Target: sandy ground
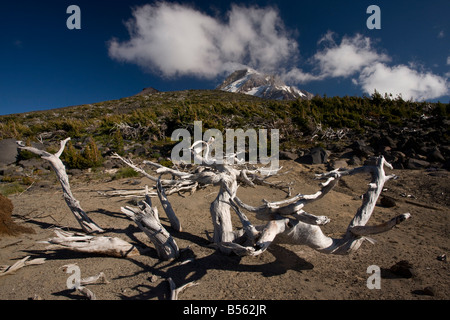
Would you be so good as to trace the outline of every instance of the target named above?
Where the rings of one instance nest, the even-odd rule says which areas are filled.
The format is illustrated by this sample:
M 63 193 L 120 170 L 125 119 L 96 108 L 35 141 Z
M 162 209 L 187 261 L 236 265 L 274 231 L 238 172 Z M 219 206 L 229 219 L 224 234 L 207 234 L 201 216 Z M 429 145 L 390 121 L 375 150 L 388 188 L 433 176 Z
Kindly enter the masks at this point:
M 126 259 L 98 256 L 64 250 L 48 251 L 45 244 L 37 243 L 53 236 L 53 226 L 80 232 L 78 224 L 63 200 L 60 186 L 55 180 L 46 187 L 33 186 L 24 193 L 10 196 L 14 206 L 13 217 L 16 222 L 33 229 L 35 233 L 24 233 L 17 236 L 0 236 L 0 265 L 11 265 L 26 256 L 47 259 L 44 264 L 22 268 L 15 273 L 0 278 L 0 300 L 20 300 L 36 298 L 47 300 L 84 299 L 80 293 L 67 289 L 66 283 L 69 275 L 63 272 L 62 266 L 76 262 L 81 271 L 81 277 L 88 277 L 103 272 L 110 283 L 102 282 L 86 286 L 101 300 L 135 299 L 169 299 L 169 287 L 167 278 L 171 277 L 178 286 L 195 280 L 199 283 L 180 293 L 179 300 L 239 300 L 246 299 L 271 300 L 364 299 L 375 300 L 382 299 L 445 300 L 450 298 L 450 274 L 448 262 L 437 257 L 449 253 L 450 245 L 449 234 L 450 176 L 448 171 L 428 171 L 394 170 L 400 179 L 386 182 L 384 194 L 395 198 L 397 205 L 391 209 L 377 205 L 369 224 L 379 223 L 402 213 L 411 212 L 412 218 L 387 233 L 373 236 L 375 245 L 365 241 L 357 252 L 348 256 L 327 255 L 303 246 L 272 244 L 268 251 L 257 257 L 226 256 L 209 247 L 204 230 L 213 231 L 208 206 L 216 197 L 217 187 L 208 187 L 191 195 L 171 195 L 169 198 L 183 226 L 183 233 L 173 232 L 157 198 L 153 202 L 159 209 L 162 222 L 173 235 L 180 249 L 188 248 L 177 261 L 163 262 L 157 260 L 156 250 L 150 250 L 148 254 Z M 118 237 L 140 246 L 154 247 L 142 231 L 120 212 L 120 206 L 135 205 L 135 200 L 117 197 L 105 197 L 96 192 L 117 189 L 140 189 L 146 184 L 152 185 L 147 178 L 91 180 L 88 176 L 72 178 L 71 183 L 74 195 L 91 218 L 103 228 L 108 229 L 107 235 Z M 344 177 L 342 182 L 323 199 L 304 208 L 309 212 L 318 215 L 327 215 L 332 221 L 322 228 L 326 234 L 336 237 L 343 233 L 361 202 L 359 196 L 366 191 L 369 176 Z M 313 193 L 319 189 L 318 182 L 314 180 L 314 173 L 326 171 L 323 166 L 307 166 L 292 161 L 283 163 L 284 168 L 294 170 L 281 179 L 294 182 L 294 193 Z M 274 200 L 283 198 L 287 195 L 279 190 L 259 186 L 254 188 L 239 188 L 238 195 L 248 204 L 259 205 L 262 199 Z M 366 272 L 371 264 L 381 267 L 381 289 L 367 288 L 367 279 L 372 275 Z M 403 259 L 412 265 L 413 276 L 408 278 L 394 274 L 390 268 Z M 233 217 L 235 226 L 239 227 L 238 219 Z M 249 213 L 250 221 L 259 224 Z M 180 264 L 189 258 L 188 263 Z

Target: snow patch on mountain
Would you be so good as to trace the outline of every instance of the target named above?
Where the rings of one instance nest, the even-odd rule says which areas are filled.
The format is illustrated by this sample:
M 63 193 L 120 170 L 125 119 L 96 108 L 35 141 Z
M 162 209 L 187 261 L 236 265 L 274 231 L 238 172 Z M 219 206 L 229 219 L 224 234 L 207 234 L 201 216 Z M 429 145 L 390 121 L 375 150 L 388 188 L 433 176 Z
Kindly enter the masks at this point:
M 215 89 L 237 93 L 242 93 L 268 99 L 281 100 L 294 100 L 299 98 L 304 99 L 310 99 L 313 95 L 307 91 L 301 90 L 295 87 L 286 85 L 278 76 L 267 74 L 263 74 L 253 69 L 246 69 L 242 70 L 238 70 L 234 72 L 224 80 L 224 82 Z

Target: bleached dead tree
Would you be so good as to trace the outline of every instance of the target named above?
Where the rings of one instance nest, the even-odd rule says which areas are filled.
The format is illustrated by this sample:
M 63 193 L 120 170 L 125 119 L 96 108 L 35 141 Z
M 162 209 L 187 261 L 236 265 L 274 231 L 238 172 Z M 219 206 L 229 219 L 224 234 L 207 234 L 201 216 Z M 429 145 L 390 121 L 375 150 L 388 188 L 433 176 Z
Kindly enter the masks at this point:
M 87 215 L 81 207 L 80 203 L 73 195 L 70 187 L 68 175 L 67 174 L 63 163 L 60 158 L 64 150 L 66 144 L 70 139 L 70 137 L 60 142 L 60 150 L 54 154 L 29 146 L 25 146 L 22 141 L 16 141 L 20 149 L 29 151 L 40 156 L 43 159 L 49 161 L 57 176 L 57 177 L 61 184 L 63 191 L 64 200 L 74 215 L 84 232 L 89 233 L 103 232 L 105 231 L 87 216 Z
M 122 207 L 121 211 L 136 223 L 141 230 L 146 234 L 155 246 L 159 258 L 163 260 L 170 260 L 178 258 L 179 254 L 179 249 L 176 243 L 170 234 L 162 225 L 159 219 L 157 207 L 152 207 L 151 200 L 147 193 L 145 200 L 141 202 L 142 206 L 140 208 Z
M 385 174 L 384 167 L 393 168 L 382 156 L 377 158 L 373 165 L 346 170 L 337 169 L 320 175 L 316 178 L 324 180 L 319 191 L 310 195 L 299 194 L 284 200 L 274 202 L 264 201 L 263 205 L 256 207 L 244 203 L 237 195 L 239 183 L 252 187 L 263 179 L 261 175 L 265 168 L 250 169 L 244 165 L 215 159 L 209 154 L 208 143 L 201 141 L 196 141 L 191 148 L 195 162 L 201 164 L 196 171 L 184 172 L 147 161 L 145 162 L 156 168 L 157 177 L 151 175 L 128 160 L 116 155 L 115 156 L 134 169 L 154 181 L 162 205 L 171 223 L 172 228 L 178 231 L 182 230 L 181 225 L 167 197 L 163 185 L 172 188 L 195 188 L 206 185 L 219 186 L 218 194 L 210 206 L 210 213 L 214 231 L 211 240 L 221 252 L 228 254 L 233 252 L 240 255 L 258 255 L 265 251 L 276 238 L 283 242 L 306 245 L 323 253 L 348 254 L 358 249 L 362 242 L 370 235 L 388 231 L 411 216 L 408 212 L 379 225 L 367 226 L 378 198 L 382 192 L 384 183 L 396 176 Z M 351 221 L 344 236 L 338 239 L 329 237 L 323 233 L 320 227 L 330 221 L 326 216 L 311 215 L 302 209 L 308 204 L 321 199 L 336 186 L 341 177 L 361 173 L 371 173 L 372 180 L 367 191 L 363 197 L 362 204 Z M 147 197 L 140 208 L 122 208 L 122 212 L 132 219 L 145 232 L 156 247 L 159 257 L 165 261 L 179 257 L 179 250 L 173 238 L 160 223 L 156 207 L 152 207 L 150 198 L 146 190 Z M 51 163 L 63 187 L 65 199 L 85 231 L 94 232 L 96 226 L 84 213 L 71 193 L 64 166 L 59 158 L 69 138 L 61 142 L 61 149 L 55 155 L 30 147 L 20 147 L 38 154 Z M 81 235 L 77 237 L 60 233 L 57 238 L 52 239 L 53 244 L 62 245 L 76 249 L 85 248 L 83 241 L 96 244 L 99 239 Z M 269 221 L 264 225 L 254 226 L 242 210 L 254 213 L 257 219 Z M 239 216 L 243 229 L 234 229 L 231 220 L 232 210 Z M 111 245 L 112 249 L 118 244 L 103 237 L 101 241 L 101 247 Z M 194 147 L 199 144 L 206 144 L 205 156 Z M 121 243 L 117 248 L 120 256 L 129 251 L 120 249 Z M 162 175 L 171 175 L 172 179 L 161 179 Z M 129 244 L 124 244 L 128 249 Z
M 318 179 L 328 179 L 322 186 L 322 190 L 313 195 L 306 196 L 300 195 L 290 199 L 279 202 L 267 202 L 259 207 L 253 207 L 245 204 L 235 195 L 234 200 L 238 206 L 255 213 L 261 218 L 268 217 L 272 219 L 265 227 L 252 248 L 247 248 L 248 254 L 254 255 L 262 253 L 278 235 L 282 242 L 287 243 L 306 245 L 320 252 L 335 254 L 348 254 L 356 251 L 364 240 L 369 240 L 367 236 L 388 231 L 398 224 L 410 218 L 409 213 L 399 215 L 386 222 L 379 225 L 367 226 L 376 204 L 377 200 L 381 193 L 385 182 L 395 177 L 395 175 L 385 175 L 384 166 L 393 167 L 381 156 L 376 159 L 375 165 L 346 170 L 337 169 L 330 172 L 318 175 Z M 362 204 L 351 221 L 344 236 L 338 239 L 326 236 L 319 226 L 327 222 L 327 218 L 311 216 L 301 209 L 307 204 L 321 198 L 334 187 L 342 176 L 367 173 L 371 173 L 372 179 L 367 191 L 363 196 Z
M 128 242 L 116 237 L 100 236 L 88 235 L 81 233 L 74 233 L 65 231 L 55 227 L 54 231 L 56 236 L 45 241 L 39 241 L 38 243 L 48 244 L 47 248 L 48 250 L 59 249 L 65 249 L 77 252 L 96 254 L 122 258 L 130 257 L 140 255 L 140 252 L 138 248 Z
M 396 176 L 385 174 L 384 167 L 393 168 L 382 156 L 377 158 L 374 165 L 347 170 L 336 170 L 319 175 L 318 179 L 326 180 L 321 186 L 321 190 L 311 195 L 305 195 L 299 194 L 291 198 L 276 202 L 264 201 L 263 205 L 258 207 L 250 206 L 239 199 L 237 192 L 239 183 L 254 187 L 254 180 L 259 176 L 261 169 L 250 170 L 244 167 L 234 166 L 209 158 L 208 149 L 204 158 L 201 153 L 194 152 L 194 145 L 201 142 L 195 142 L 191 148 L 192 154 L 196 158 L 202 169 L 195 173 L 188 173 L 164 167 L 158 164 L 147 162 L 155 167 L 158 174 L 171 174 L 174 179 L 164 181 L 169 185 L 191 184 L 195 182 L 201 184 L 209 184 L 219 186 L 219 191 L 215 199 L 210 206 L 210 212 L 214 230 L 211 240 L 222 252 L 227 254 L 233 252 L 240 255 L 258 255 L 265 251 L 277 237 L 283 242 L 306 245 L 323 253 L 342 254 L 348 254 L 358 249 L 361 244 L 369 235 L 387 231 L 410 217 L 409 213 L 402 214 L 380 225 L 372 226 L 366 226 L 371 216 L 385 183 Z M 309 214 L 303 210 L 305 205 L 323 198 L 338 182 L 342 176 L 358 174 L 368 172 L 372 175 L 372 180 L 366 193 L 364 194 L 362 204 L 351 221 L 344 236 L 340 239 L 336 239 L 326 236 L 319 227 L 331 221 L 326 217 Z M 254 213 L 258 219 L 270 221 L 265 225 L 254 226 L 242 211 L 242 209 Z M 231 221 L 231 210 L 235 211 L 240 218 L 243 228 L 239 230 L 234 230 Z M 121 158 L 126 164 L 130 165 L 129 161 Z M 145 171 L 139 168 L 139 172 Z

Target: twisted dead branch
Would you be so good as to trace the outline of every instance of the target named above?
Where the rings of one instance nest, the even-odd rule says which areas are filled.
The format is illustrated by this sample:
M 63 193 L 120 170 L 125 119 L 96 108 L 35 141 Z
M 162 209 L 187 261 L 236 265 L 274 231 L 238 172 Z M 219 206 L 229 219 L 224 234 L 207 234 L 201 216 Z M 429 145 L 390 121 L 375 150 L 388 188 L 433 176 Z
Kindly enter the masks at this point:
M 159 220 L 157 208 L 152 206 L 150 197 L 147 194 L 145 201 L 142 201 L 142 205 L 140 208 L 122 207 L 121 211 L 136 223 L 141 230 L 147 235 L 156 248 L 159 258 L 163 260 L 169 260 L 179 258 L 179 249 L 175 241 L 166 229 L 162 225 Z
M 38 149 L 34 147 L 25 146 L 21 141 L 16 141 L 20 149 L 29 151 L 40 156 L 49 162 L 54 170 L 61 185 L 63 190 L 63 196 L 66 203 L 84 232 L 89 233 L 104 232 L 104 230 L 91 220 L 81 207 L 80 203 L 72 194 L 67 173 L 64 165 L 60 159 L 60 157 L 64 150 L 66 144 L 71 138 L 67 138 L 61 142 L 59 151 L 57 153 L 53 154 L 43 150 Z
M 299 194 L 288 199 L 274 202 L 263 200 L 263 205 L 256 207 L 245 204 L 237 195 L 238 183 L 253 187 L 256 181 L 262 181 L 260 168 L 251 170 L 239 165 L 231 165 L 218 161 L 210 156 L 208 152 L 209 142 L 197 141 L 190 148 L 193 156 L 202 169 L 195 173 L 188 173 L 173 169 L 167 168 L 158 164 L 147 162 L 157 168 L 156 173 L 161 174 L 171 174 L 174 179 L 164 181 L 169 185 L 184 183 L 191 185 L 195 183 L 216 185 L 220 187 L 217 196 L 210 206 L 210 212 L 214 230 L 211 240 L 220 251 L 227 254 L 233 252 L 239 255 L 257 255 L 263 253 L 277 237 L 283 242 L 306 245 L 320 252 L 335 254 L 348 254 L 357 250 L 368 235 L 385 232 L 391 229 L 396 225 L 410 218 L 410 213 L 405 213 L 377 226 L 365 226 L 370 218 L 385 183 L 396 176 L 385 174 L 384 167 L 393 168 L 382 156 L 377 158 L 374 165 L 346 170 L 337 169 L 317 176 L 317 179 L 327 180 L 321 184 L 321 189 L 315 193 L 310 195 Z M 307 204 L 321 199 L 336 186 L 342 176 L 358 174 L 366 172 L 372 174 L 372 180 L 367 191 L 363 197 L 363 203 L 350 223 L 344 236 L 340 239 L 336 239 L 326 236 L 319 227 L 331 221 L 325 216 L 316 216 L 302 210 Z M 266 225 L 254 226 L 240 209 L 254 213 L 257 219 L 269 221 Z M 231 221 L 231 208 L 238 215 L 243 226 L 242 230 L 234 230 Z M 201 143 L 206 146 L 204 152 L 194 148 Z M 131 165 L 123 159 L 126 164 Z
M 57 236 L 44 241 L 38 242 L 40 243 L 49 244 L 46 249 L 50 250 L 57 249 L 66 249 L 78 252 L 98 254 L 109 256 L 122 258 L 140 255 L 138 248 L 131 244 L 121 239 L 116 237 L 98 236 L 88 235 L 81 233 L 75 233 L 69 232 L 56 228 L 54 231 Z
M 45 263 L 45 258 L 38 258 L 30 260 L 29 261 L 30 256 L 27 256 L 10 266 L 4 265 L 6 266 L 0 266 L 0 277 L 10 274 L 14 273 L 18 270 L 26 266 L 35 265 L 37 265 Z
M 375 165 L 346 170 L 337 169 L 333 171 L 319 175 L 317 179 L 328 179 L 322 186 L 322 190 L 313 195 L 308 196 L 298 195 L 291 199 L 276 203 L 267 202 L 262 206 L 257 208 L 246 205 L 235 196 L 234 201 L 243 208 L 262 216 L 270 215 L 272 219 L 261 233 L 259 240 L 254 245 L 255 250 L 247 249 L 252 255 L 260 254 L 268 247 L 275 237 L 274 235 L 279 235 L 280 240 L 285 243 L 306 245 L 320 252 L 335 254 L 348 254 L 357 250 L 368 235 L 385 232 L 412 216 L 408 213 L 402 214 L 384 223 L 374 226 L 366 226 L 373 212 L 377 200 L 386 181 L 395 178 L 395 175 L 386 175 L 383 167 L 393 168 L 382 156 L 377 158 Z M 339 239 L 335 239 L 327 236 L 320 230 L 320 225 L 327 222 L 327 217 L 312 217 L 301 209 L 310 202 L 320 199 L 334 187 L 342 176 L 358 174 L 368 171 L 372 176 L 372 180 L 367 191 L 363 196 L 362 204 L 351 221 L 344 236 Z M 278 205 L 286 203 L 290 204 L 283 206 Z M 293 217 L 285 217 L 289 214 Z

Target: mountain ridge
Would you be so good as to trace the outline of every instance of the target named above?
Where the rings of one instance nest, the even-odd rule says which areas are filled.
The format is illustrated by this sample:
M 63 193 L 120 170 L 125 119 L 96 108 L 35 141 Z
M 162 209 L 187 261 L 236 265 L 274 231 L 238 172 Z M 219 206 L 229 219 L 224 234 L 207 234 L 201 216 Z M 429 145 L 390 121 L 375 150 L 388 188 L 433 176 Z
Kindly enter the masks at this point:
M 277 100 L 290 100 L 303 99 L 310 100 L 314 95 L 304 90 L 301 90 L 296 87 L 286 85 L 279 76 L 271 74 L 264 74 L 250 68 L 233 71 L 216 89 L 229 92 L 242 93 L 255 96 L 266 99 Z

